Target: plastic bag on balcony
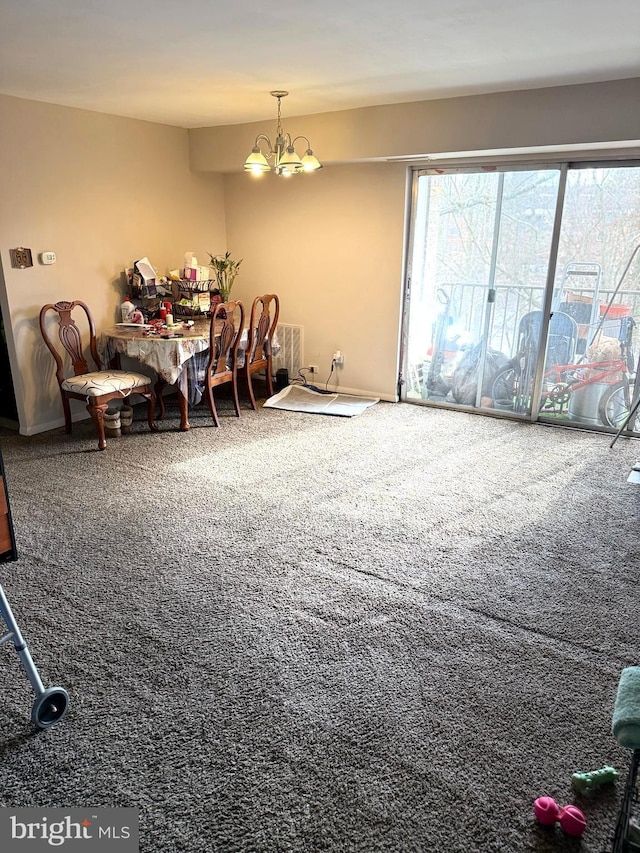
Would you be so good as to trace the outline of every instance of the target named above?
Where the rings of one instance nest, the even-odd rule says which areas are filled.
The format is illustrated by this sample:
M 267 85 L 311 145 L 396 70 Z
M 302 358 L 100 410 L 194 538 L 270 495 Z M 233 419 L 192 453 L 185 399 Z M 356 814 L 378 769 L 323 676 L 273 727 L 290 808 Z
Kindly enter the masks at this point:
M 464 405 L 475 405 L 477 394 L 479 377 L 481 373 L 481 361 L 483 342 L 481 341 L 467 351 L 458 365 L 453 375 L 451 391 L 452 397 L 458 403 Z M 509 358 L 501 352 L 488 347 L 485 354 L 481 397 L 490 397 L 494 376 L 501 370 L 509 364 Z

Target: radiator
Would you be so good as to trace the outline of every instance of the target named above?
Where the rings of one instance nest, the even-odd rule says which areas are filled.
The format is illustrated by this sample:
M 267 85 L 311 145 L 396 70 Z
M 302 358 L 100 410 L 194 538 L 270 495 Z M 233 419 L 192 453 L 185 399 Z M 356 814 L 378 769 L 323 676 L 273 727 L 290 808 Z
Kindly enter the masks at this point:
M 290 378 L 296 378 L 300 369 L 304 364 L 303 346 L 304 342 L 304 330 L 302 326 L 287 324 L 278 324 L 275 337 L 280 348 L 276 356 L 275 353 L 272 360 L 274 373 L 281 368 L 287 368 Z

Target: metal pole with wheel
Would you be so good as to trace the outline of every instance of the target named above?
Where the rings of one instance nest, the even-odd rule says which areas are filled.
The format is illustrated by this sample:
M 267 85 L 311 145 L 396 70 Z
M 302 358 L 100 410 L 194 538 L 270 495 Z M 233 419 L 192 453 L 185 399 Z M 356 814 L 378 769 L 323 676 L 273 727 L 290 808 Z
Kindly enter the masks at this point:
M 640 392 L 637 396 L 631 407 L 628 415 L 615 435 L 610 444 L 610 448 L 612 448 L 621 434 L 625 431 L 637 412 L 640 405 Z
M 63 687 L 53 687 L 45 688 L 30 653 L 28 646 L 21 633 L 4 590 L 0 584 L 0 615 L 8 630 L 0 639 L 0 646 L 12 641 L 24 670 L 36 695 L 32 708 L 31 719 L 36 726 L 42 729 L 48 728 L 63 718 L 68 711 L 69 703 L 69 695 Z M 4 465 L 0 451 L 0 562 L 15 561 L 17 557 L 16 543 L 6 485 Z
M 636 255 L 640 250 L 640 243 L 635 246 L 632 252 L 621 276 L 600 319 L 594 338 L 600 330 L 619 290 L 631 266 Z M 625 431 L 635 415 L 640 405 L 640 385 L 637 385 L 630 407 L 629 413 L 610 444 L 611 449 L 624 430 Z M 640 365 L 640 355 L 636 369 L 636 382 L 637 384 L 638 368 Z
M 633 420 L 640 406 L 640 384 L 638 381 L 638 372 L 640 369 L 640 353 L 636 367 L 636 384 L 634 390 L 633 398 L 631 401 L 628 414 L 609 445 L 612 449 L 617 440 L 620 436 L 627 428 L 630 423 L 633 423 Z
M 0 638 L 0 646 L 11 639 L 20 659 L 22 665 L 36 694 L 36 698 L 32 706 L 31 719 L 34 724 L 40 728 L 48 728 L 63 718 L 69 707 L 69 697 L 67 691 L 60 687 L 50 687 L 45 689 L 31 656 L 29 649 L 19 629 L 2 586 L 0 586 L 0 614 L 9 630 L 7 634 Z

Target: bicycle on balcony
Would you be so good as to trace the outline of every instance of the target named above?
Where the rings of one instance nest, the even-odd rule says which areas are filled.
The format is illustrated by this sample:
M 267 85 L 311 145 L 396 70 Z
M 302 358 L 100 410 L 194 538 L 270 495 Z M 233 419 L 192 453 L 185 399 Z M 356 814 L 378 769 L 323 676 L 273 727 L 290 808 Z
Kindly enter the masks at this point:
M 635 374 L 632 346 L 632 336 L 635 323 L 631 316 L 620 317 L 620 330 L 618 338 L 604 337 L 597 331 L 590 346 L 580 360 L 576 362 L 577 325 L 573 318 L 561 312 L 555 312 L 550 318 L 547 353 L 538 410 L 542 414 L 559 418 L 570 418 L 572 398 L 589 388 L 593 390 L 594 416 L 602 426 L 618 429 L 629 416 L 632 404 Z M 524 316 L 520 322 L 517 353 L 507 366 L 493 377 L 492 395 L 495 408 L 522 414 L 531 412 L 534 405 L 533 392 L 541 329 L 542 312 L 534 311 Z M 640 415 L 636 413 L 632 423 L 627 424 L 628 429 L 640 432 Z

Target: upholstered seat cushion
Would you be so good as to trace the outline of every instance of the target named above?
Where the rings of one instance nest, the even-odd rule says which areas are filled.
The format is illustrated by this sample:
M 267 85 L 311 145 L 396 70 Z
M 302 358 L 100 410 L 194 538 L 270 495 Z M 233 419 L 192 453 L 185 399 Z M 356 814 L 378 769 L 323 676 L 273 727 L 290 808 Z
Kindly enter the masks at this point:
M 107 370 L 103 371 L 88 373 L 68 378 L 62 382 L 61 388 L 66 391 L 81 394 L 87 397 L 98 397 L 113 392 L 126 392 L 150 384 L 152 380 L 147 376 L 133 372 L 118 370 Z

